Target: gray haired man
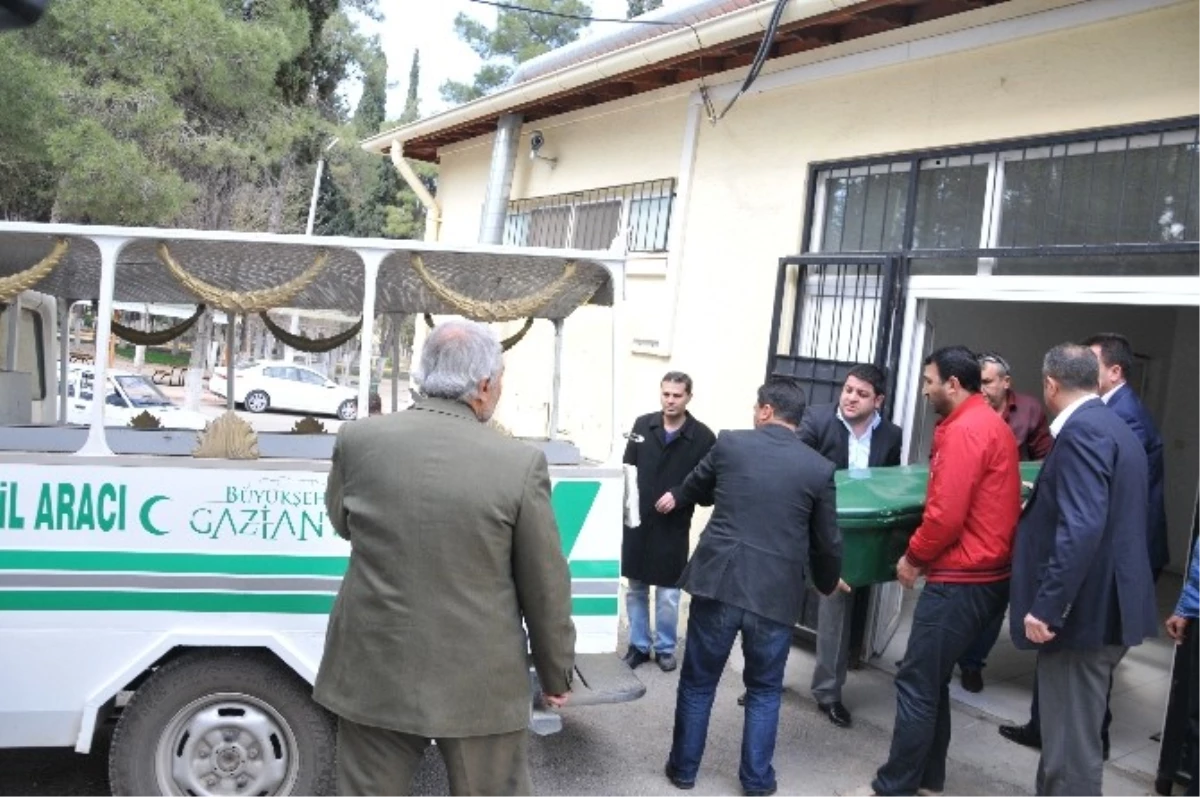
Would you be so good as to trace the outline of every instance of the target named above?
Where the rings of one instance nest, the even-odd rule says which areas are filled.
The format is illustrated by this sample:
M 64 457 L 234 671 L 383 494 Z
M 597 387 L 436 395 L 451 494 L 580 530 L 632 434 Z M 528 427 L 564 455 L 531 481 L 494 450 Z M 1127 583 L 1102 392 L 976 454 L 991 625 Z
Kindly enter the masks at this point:
M 529 703 L 528 648 L 549 706 L 565 705 L 572 680 L 575 632 L 571 617 L 570 580 L 551 506 L 548 467 L 541 451 L 487 428 L 502 391 L 503 366 L 499 342 L 486 327 L 466 320 L 440 324 L 426 340 L 415 376 L 424 397 L 407 412 L 369 418 L 340 427 L 325 497 L 333 529 L 351 543 L 349 566 L 330 617 L 324 654 L 314 688 L 315 699 L 338 716 L 338 790 L 341 795 L 406 794 L 429 741 L 435 739 L 446 764 L 452 793 L 527 794 L 532 790 L 527 757 Z

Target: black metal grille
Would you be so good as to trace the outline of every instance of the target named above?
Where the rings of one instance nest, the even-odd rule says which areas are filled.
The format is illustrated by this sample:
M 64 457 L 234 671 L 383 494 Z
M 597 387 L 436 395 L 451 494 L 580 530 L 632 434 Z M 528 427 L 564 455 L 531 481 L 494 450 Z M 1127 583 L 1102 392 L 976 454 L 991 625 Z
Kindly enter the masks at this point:
M 812 256 L 781 259 L 771 336 L 772 346 L 768 374 L 791 376 L 803 384 L 811 405 L 836 401 L 848 372 L 857 364 L 872 363 L 887 371 L 891 382 L 900 347 L 892 344 L 899 317 L 902 260 L 892 257 L 845 258 Z M 790 307 L 785 307 L 789 285 L 795 294 Z
M 1195 252 L 1200 240 L 1200 132 L 1194 118 L 1139 126 L 862 160 L 847 164 L 813 165 L 815 194 L 806 231 L 805 249 L 827 252 L 911 252 L 922 255 L 989 256 L 1098 253 Z
M 666 252 L 670 220 L 675 192 L 675 179 L 661 179 L 626 185 L 513 201 L 509 203 L 503 243 L 516 246 L 559 247 L 586 249 L 608 249 L 623 229 L 627 252 Z

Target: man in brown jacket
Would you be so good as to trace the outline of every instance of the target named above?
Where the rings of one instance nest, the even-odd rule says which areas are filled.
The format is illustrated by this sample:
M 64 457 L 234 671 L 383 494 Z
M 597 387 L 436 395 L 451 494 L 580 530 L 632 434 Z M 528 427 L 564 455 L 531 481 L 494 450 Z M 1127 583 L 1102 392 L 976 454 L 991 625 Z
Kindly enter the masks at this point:
M 315 699 L 338 716 L 338 787 L 341 795 L 408 794 L 412 777 L 430 740 L 437 740 L 454 794 L 529 794 L 532 790 L 526 753 L 530 695 L 527 655 L 529 650 L 548 705 L 565 704 L 573 670 L 575 631 L 572 623 L 569 573 L 551 507 L 548 468 L 543 453 L 486 427 L 500 397 L 503 366 L 499 342 L 485 327 L 465 320 L 437 326 L 425 343 L 416 377 L 425 398 L 407 411 L 342 425 L 334 451 L 326 496 L 328 514 L 337 533 L 351 542 L 351 560 L 330 618 L 323 657 L 314 688 Z

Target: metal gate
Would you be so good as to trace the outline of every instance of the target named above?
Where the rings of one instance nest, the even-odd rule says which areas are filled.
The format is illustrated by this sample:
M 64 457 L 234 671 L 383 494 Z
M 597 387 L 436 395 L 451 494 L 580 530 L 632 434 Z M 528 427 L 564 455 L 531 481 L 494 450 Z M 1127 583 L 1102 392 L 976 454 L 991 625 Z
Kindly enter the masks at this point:
M 907 259 L 896 255 L 802 255 L 780 259 L 768 353 L 767 378 L 777 375 L 793 377 L 803 386 L 810 405 L 836 402 L 848 372 L 859 363 L 871 363 L 883 369 L 888 377 L 884 415 L 891 415 L 901 343 Z M 872 604 L 870 588 L 856 589 L 853 597 L 850 660 L 853 666 L 865 658 L 863 648 Z M 817 591 L 808 590 L 796 632 L 801 641 L 814 641 L 818 620 Z M 898 615 L 898 601 L 893 614 Z
M 886 414 L 890 412 L 899 358 L 906 259 L 895 255 L 867 255 L 853 256 L 801 255 L 780 259 L 769 345 L 767 376 L 783 375 L 795 378 L 804 388 L 810 405 L 835 402 L 848 372 L 857 364 L 871 363 L 885 370 L 888 381 Z

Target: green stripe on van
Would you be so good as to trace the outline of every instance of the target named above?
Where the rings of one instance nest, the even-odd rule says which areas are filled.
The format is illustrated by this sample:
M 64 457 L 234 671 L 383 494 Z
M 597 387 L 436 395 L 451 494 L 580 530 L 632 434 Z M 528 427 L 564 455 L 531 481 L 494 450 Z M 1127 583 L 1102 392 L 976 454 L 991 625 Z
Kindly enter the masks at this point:
M 97 551 L 5 550 L 0 552 L 0 570 L 38 570 L 84 572 L 128 572 L 173 574 L 202 573 L 241 575 L 318 576 L 341 577 L 347 568 L 348 556 L 292 556 L 273 554 L 209 554 Z M 619 578 L 619 563 L 615 560 L 582 560 L 569 562 L 572 578 Z
M 239 613 L 326 614 L 333 608 L 334 596 L 327 594 L 273 593 L 247 593 L 160 591 L 129 592 L 100 590 L 0 590 L 0 611 L 164 611 L 214 613 L 218 612 Z M 572 597 L 572 613 L 577 616 L 615 616 L 618 612 L 617 598 L 609 596 Z
M 272 554 L 251 554 L 247 555 L 94 551 L 0 550 L 0 569 L 170 573 L 211 573 L 245 575 L 296 575 L 341 576 L 346 572 L 348 556 L 291 556 Z

